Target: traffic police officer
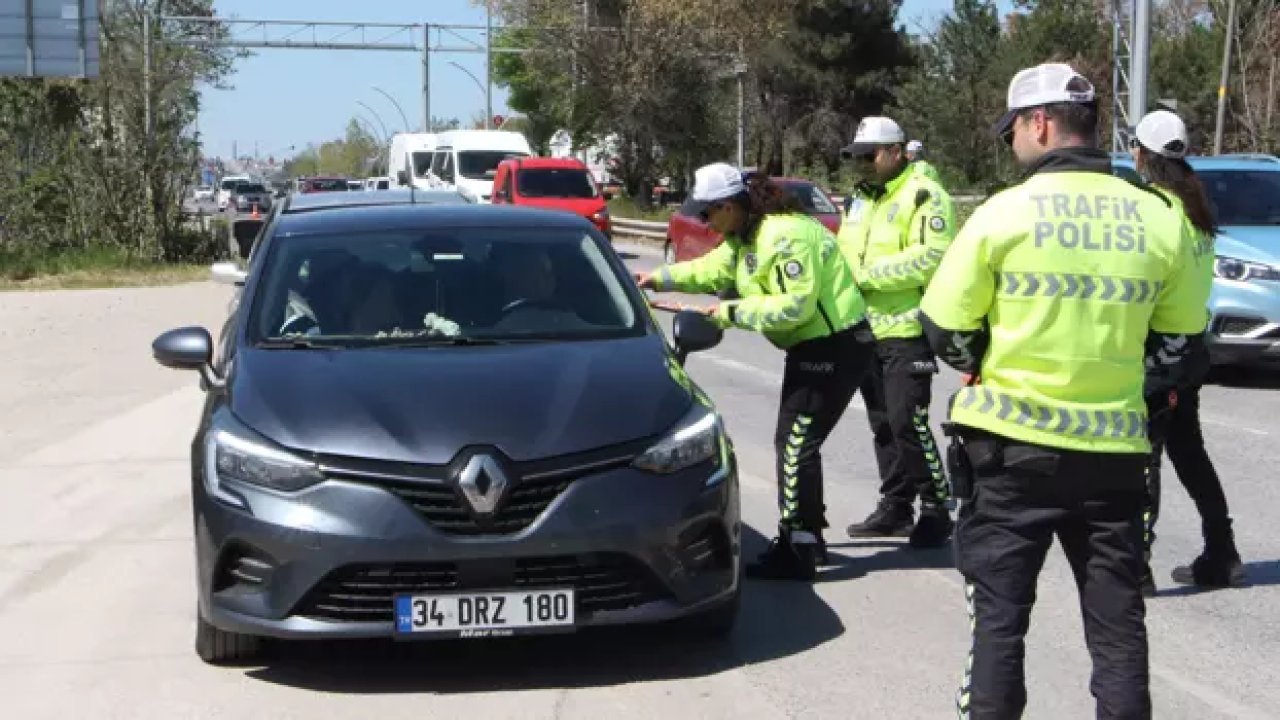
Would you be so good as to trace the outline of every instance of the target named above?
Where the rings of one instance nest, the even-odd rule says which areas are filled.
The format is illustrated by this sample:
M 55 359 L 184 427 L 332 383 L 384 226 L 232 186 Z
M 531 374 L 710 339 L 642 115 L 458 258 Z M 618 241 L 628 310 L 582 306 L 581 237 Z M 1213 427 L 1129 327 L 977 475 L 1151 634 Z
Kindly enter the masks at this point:
M 965 580 L 973 642 L 957 704 L 961 718 L 1015 718 L 1025 709 L 1024 642 L 1040 569 L 1055 535 L 1064 549 L 1077 582 L 1093 669 L 1091 686 L 1099 718 L 1151 718 L 1144 600 L 1140 590 L 1145 459 L 1150 448 L 1144 399 L 1144 358 L 1158 368 L 1155 384 L 1174 388 L 1191 347 L 1204 329 L 1207 297 L 1197 275 L 1207 258 L 1195 257 L 1184 221 L 1161 194 L 1113 176 L 1109 156 L 1096 147 L 1098 109 L 1093 86 L 1066 64 L 1046 64 L 1018 72 L 1008 89 L 1008 111 L 996 126 L 1026 171 L 1022 182 L 985 201 L 957 236 L 921 303 L 922 320 L 931 343 L 943 360 L 974 378 L 952 397 L 948 459 L 956 494 L 962 501 L 955 541 L 957 566 Z
M 923 175 L 940 184 L 942 183 L 940 175 L 934 166 L 924 159 L 925 152 L 922 142 L 918 140 L 913 140 L 907 143 L 906 150 L 908 160 L 912 170 Z
M 826 555 L 821 533 L 826 526 L 820 448 L 848 406 L 871 361 L 874 339 L 865 317 L 865 303 L 834 237 L 814 218 L 804 213 L 796 200 L 762 174 L 745 181 L 738 168 L 720 162 L 696 170 L 693 198 L 705 220 L 725 241 L 706 256 L 636 275 L 639 286 L 659 290 L 731 294 L 737 298 L 722 301 L 706 312 L 722 326 L 758 331 L 787 353 L 775 437 L 780 515 L 778 535 L 767 551 L 745 569 L 750 577 L 814 580 L 818 559 Z
M 896 122 L 886 117 L 867 117 L 860 123 L 853 144 L 842 151 L 842 157 L 858 162 L 858 172 L 865 178 L 838 234 L 842 248 L 853 267 L 855 278 L 867 301 L 869 319 L 877 340 L 876 358 L 861 388 L 870 420 L 881 481 L 881 497 L 875 510 L 862 522 L 848 526 L 847 533 L 854 538 L 909 536 L 912 547 L 936 547 L 947 543 L 953 526 L 946 505 L 948 490 L 943 464 L 929 422 L 932 377 L 937 371 L 936 358 L 923 337 L 917 310 L 925 289 L 957 230 L 953 203 L 944 188 L 926 175 L 911 170 L 904 149 L 905 136 Z M 918 522 L 915 518 L 913 505 L 918 494 L 922 503 Z

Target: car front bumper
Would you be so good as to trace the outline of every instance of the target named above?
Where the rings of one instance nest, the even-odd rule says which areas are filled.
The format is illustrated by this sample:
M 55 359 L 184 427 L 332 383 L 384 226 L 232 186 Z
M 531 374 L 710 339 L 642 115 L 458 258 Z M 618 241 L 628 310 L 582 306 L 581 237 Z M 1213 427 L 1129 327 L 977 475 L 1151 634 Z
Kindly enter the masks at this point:
M 1258 280 L 1242 282 L 1217 279 L 1214 284 L 1210 300 L 1211 317 L 1207 341 L 1213 365 L 1256 366 L 1280 366 L 1280 283 Z
M 197 477 L 194 494 L 200 613 L 204 619 L 224 631 L 284 638 L 373 638 L 394 636 L 394 595 L 401 593 L 427 594 L 466 591 L 528 590 L 572 585 L 578 594 L 577 627 L 660 622 L 687 616 L 731 600 L 738 589 L 741 529 L 736 468 L 717 471 L 708 464 L 664 477 L 624 467 L 573 480 L 526 528 L 509 535 L 457 535 L 440 531 L 406 500 L 378 483 L 332 479 L 292 496 L 235 484 L 249 510 L 234 508 L 209 496 Z

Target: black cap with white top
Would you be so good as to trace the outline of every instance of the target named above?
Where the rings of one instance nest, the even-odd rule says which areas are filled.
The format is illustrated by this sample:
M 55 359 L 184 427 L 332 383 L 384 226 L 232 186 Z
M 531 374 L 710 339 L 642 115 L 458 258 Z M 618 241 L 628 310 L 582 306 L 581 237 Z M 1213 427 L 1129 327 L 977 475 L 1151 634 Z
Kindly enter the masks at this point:
M 1139 123 L 1135 130 L 1138 142 L 1146 149 L 1168 158 L 1175 159 L 1184 158 L 1189 148 L 1188 134 L 1185 125 L 1179 116 L 1169 111 L 1157 110 L 1146 115 Z
M 848 160 L 873 154 L 878 146 L 900 144 L 906 142 L 906 137 L 900 126 L 893 120 L 887 117 L 877 116 L 863 118 L 858 126 L 853 143 L 841 150 L 841 159 Z
M 746 192 L 746 186 L 742 171 L 730 164 L 721 162 L 704 166 L 695 170 L 695 183 L 692 192 L 693 202 L 689 208 L 692 212 L 701 215 L 711 204 L 731 198 Z
M 1096 102 L 1096 94 L 1093 85 L 1069 65 L 1062 63 L 1048 63 L 1022 70 L 1014 77 L 1009 86 L 1007 96 L 1007 111 L 992 128 L 993 135 L 1004 137 L 1008 135 L 1019 112 L 1027 109 L 1063 103 L 1091 104 Z

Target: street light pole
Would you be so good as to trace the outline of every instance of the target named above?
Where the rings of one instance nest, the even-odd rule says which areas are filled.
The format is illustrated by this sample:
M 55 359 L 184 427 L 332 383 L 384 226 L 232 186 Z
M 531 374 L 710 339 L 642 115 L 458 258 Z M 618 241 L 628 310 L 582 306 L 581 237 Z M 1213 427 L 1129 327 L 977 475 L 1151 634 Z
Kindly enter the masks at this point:
M 1230 0 L 1228 7 L 1228 17 L 1226 26 L 1223 58 L 1220 81 L 1218 92 L 1218 101 L 1213 150 L 1214 156 L 1222 153 L 1227 90 L 1229 79 L 1229 67 L 1234 33 L 1236 4 L 1235 0 Z
M 401 117 L 405 128 L 405 132 L 411 132 L 407 117 L 398 102 L 389 94 L 380 88 L 372 85 L 371 88 L 385 97 L 394 105 Z
M 390 134 L 387 129 L 385 124 L 378 113 L 368 105 L 358 100 L 355 102 L 370 113 L 377 122 L 382 131 L 383 138 L 389 138 Z
M 490 128 L 492 113 L 492 23 L 491 0 L 486 0 L 486 54 L 485 67 L 486 77 L 485 90 L 486 108 L 484 126 L 486 130 Z

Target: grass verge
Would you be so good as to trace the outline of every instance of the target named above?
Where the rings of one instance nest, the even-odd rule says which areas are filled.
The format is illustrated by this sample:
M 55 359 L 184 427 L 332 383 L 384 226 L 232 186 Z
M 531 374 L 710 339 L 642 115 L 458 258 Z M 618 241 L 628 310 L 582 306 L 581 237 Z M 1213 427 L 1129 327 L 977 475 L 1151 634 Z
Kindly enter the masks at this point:
M 615 217 L 646 221 L 667 222 L 675 209 L 670 207 L 660 207 L 642 208 L 630 198 L 619 196 L 608 202 L 610 214 Z
M 141 287 L 167 285 L 203 280 L 208 277 L 208 266 L 201 264 L 166 264 L 143 260 L 116 249 L 106 247 L 44 254 L 19 250 L 0 250 L 0 290 L 45 290 L 120 287 Z

